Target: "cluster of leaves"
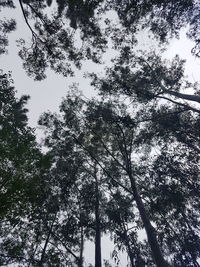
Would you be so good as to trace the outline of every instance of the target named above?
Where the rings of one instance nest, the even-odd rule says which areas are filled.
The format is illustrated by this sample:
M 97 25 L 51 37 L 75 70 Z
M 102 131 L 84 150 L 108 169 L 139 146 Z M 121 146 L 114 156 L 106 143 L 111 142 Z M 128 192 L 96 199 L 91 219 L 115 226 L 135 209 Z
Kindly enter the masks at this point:
M 195 1 L 114 1 L 98 0 L 88 1 L 56 0 L 57 10 L 51 13 L 53 1 L 19 0 L 19 4 L 27 26 L 32 33 L 32 46 L 28 48 L 23 40 L 19 40 L 21 47 L 20 55 L 23 60 L 25 71 L 39 81 L 46 77 L 45 70 L 49 67 L 65 76 L 72 75 L 72 62 L 80 69 L 82 60 L 89 59 L 99 63 L 110 36 L 120 55 L 114 61 L 114 67 L 107 69 L 106 77 L 101 78 L 92 73 L 92 83 L 100 92 L 103 98 L 99 100 L 84 101 L 78 92 L 68 94 L 61 104 L 59 114 L 44 113 L 38 124 L 46 129 L 44 144 L 49 150 L 42 154 L 36 143 L 33 130 L 27 126 L 27 110 L 24 106 L 28 99 L 26 95 L 17 100 L 10 75 L 0 73 L 0 225 L 0 265 L 18 264 L 20 266 L 75 266 L 82 267 L 84 263 L 84 242 L 92 239 L 95 243 L 95 267 L 101 267 L 101 234 L 106 233 L 110 235 L 116 246 L 112 257 L 118 262 L 117 250 L 126 250 L 131 267 L 154 266 L 163 267 L 171 265 L 176 266 L 199 266 L 200 251 L 199 228 L 198 222 L 199 214 L 199 138 L 200 111 L 197 106 L 200 102 L 198 84 L 189 83 L 184 76 L 184 61 L 177 56 L 171 62 L 162 60 L 161 56 L 151 53 L 142 56 L 133 54 L 132 45 L 136 43 L 135 34 L 142 28 L 149 28 L 161 42 L 165 42 L 173 36 L 177 36 L 182 27 L 190 25 L 188 36 L 197 43 L 193 51 L 199 57 L 199 3 Z M 7 44 L 7 34 L 15 28 L 15 20 L 0 21 L 0 53 L 5 53 Z M 120 23 L 116 28 L 109 19 L 105 18 L 105 28 L 101 27 L 100 17 L 106 14 L 107 10 L 117 12 Z M 14 7 L 13 1 L 1 1 L 0 8 Z M 139 230 L 146 230 L 147 240 L 140 240 Z M 123 96 L 129 101 L 128 105 L 120 103 Z M 187 94 L 183 90 L 193 89 L 193 94 Z M 76 45 L 78 39 L 81 46 Z
M 1 255 L 0 260 L 1 264 L 10 264 L 10 259 L 18 259 L 23 260 L 23 250 L 26 246 L 28 241 L 29 235 L 26 238 L 22 236 L 28 234 L 24 232 L 20 233 L 15 229 L 18 227 L 22 227 L 27 212 L 31 212 L 31 207 L 37 203 L 39 180 L 39 174 L 37 166 L 41 160 L 41 156 L 36 144 L 35 137 L 32 129 L 27 126 L 27 110 L 24 106 L 27 102 L 29 96 L 23 96 L 19 99 L 15 99 L 15 92 L 10 75 L 1 72 L 0 81 L 0 138 L 1 142 L 0 149 L 0 182 L 1 186 L 0 193 L 1 207 L 0 211 L 1 225 L 1 237 L 3 241 L 1 244 Z M 13 232 L 13 236 L 9 236 L 9 231 Z
M 149 104 L 134 104 L 135 110 L 130 109 L 126 104 L 120 104 L 116 96 L 111 100 L 96 100 L 84 101 L 78 91 L 71 91 L 60 105 L 60 115 L 45 112 L 38 123 L 46 129 L 45 145 L 49 150 L 43 155 L 36 145 L 33 130 L 27 126 L 27 110 L 24 106 L 28 100 L 28 96 L 22 96 L 19 100 L 15 98 L 15 93 L 10 74 L 1 74 L 1 88 L 0 92 L 1 106 L 0 136 L 1 140 L 0 156 L 1 180 L 1 208 L 0 212 L 1 224 L 1 253 L 0 258 L 1 264 L 17 263 L 21 266 L 83 266 L 84 258 L 83 250 L 85 241 L 94 239 L 96 250 L 96 265 L 101 267 L 101 234 L 106 233 L 110 235 L 116 246 L 112 256 L 118 263 L 117 250 L 126 250 L 131 266 L 149 266 L 160 265 L 151 254 L 155 255 L 151 243 L 154 236 L 149 235 L 149 229 L 156 232 L 157 242 L 164 256 L 175 266 L 198 266 L 199 252 L 199 227 L 198 223 L 199 209 L 198 197 L 199 193 L 199 113 L 178 103 L 157 105 L 156 97 L 148 99 Z M 148 241 L 139 239 L 137 232 L 142 229 L 146 230 Z M 181 80 L 182 68 L 173 71 L 172 82 L 177 76 Z
M 59 125 L 55 123 L 56 128 L 51 138 L 47 138 L 46 142 L 52 149 L 45 155 L 41 153 L 35 140 L 35 136 L 33 130 L 27 126 L 27 110 L 24 106 L 28 100 L 28 96 L 23 96 L 18 100 L 15 96 L 15 92 L 10 75 L 2 72 L 0 77 L 1 81 L 0 94 L 0 127 L 0 138 L 1 142 L 0 149 L 0 198 L 1 202 L 0 217 L 1 230 L 0 232 L 1 240 L 0 245 L 1 249 L 0 260 L 0 265 L 18 264 L 18 266 L 44 266 L 44 264 L 50 266 L 74 266 L 75 263 L 82 267 L 78 254 L 82 232 L 80 231 L 87 223 L 91 205 L 85 202 L 83 193 L 89 194 L 88 190 L 89 186 L 83 185 L 83 189 L 81 193 L 79 189 L 81 183 L 80 179 L 89 180 L 80 167 L 83 160 L 80 154 L 75 151 L 75 145 L 72 138 L 68 137 L 62 142 L 59 141 Z M 84 211 L 81 205 L 88 206 Z M 87 228 L 84 232 L 88 232 Z
M 49 67 L 57 73 L 67 76 L 73 75 L 73 64 L 78 68 L 80 68 L 82 59 L 92 59 L 94 62 L 99 63 L 101 54 L 106 49 L 107 41 L 102 31 L 99 26 L 99 19 L 95 17 L 94 11 L 99 5 L 101 1 L 57 1 L 57 10 L 53 11 L 51 7 L 52 1 L 27 1 L 20 0 L 19 5 L 27 27 L 29 29 L 32 36 L 32 42 L 31 46 L 22 39 L 18 40 L 18 46 L 21 48 L 19 54 L 23 61 L 23 65 L 28 75 L 32 76 L 36 80 L 41 80 L 46 78 L 46 69 Z M 2 43 L 1 46 L 1 53 L 5 52 L 4 46 L 8 45 L 8 39 L 5 33 L 14 29 L 16 24 L 14 20 L 10 20 L 9 22 L 2 22 L 2 28 L 0 26 Z M 2 7 L 14 7 L 12 0 Z
M 140 29 L 149 29 L 157 38 L 162 43 L 166 43 L 174 36 L 178 36 L 181 29 L 189 25 L 189 31 L 187 36 L 195 41 L 195 46 L 192 50 L 193 54 L 199 56 L 199 2 L 194 0 L 168 1 L 128 1 L 88 0 L 86 1 L 56 0 L 56 9 L 53 9 L 53 1 L 37 1 L 19 0 L 19 4 L 26 24 L 32 35 L 32 44 L 30 47 L 23 39 L 18 42 L 21 47 L 19 55 L 23 60 L 23 65 L 27 73 L 37 80 L 43 80 L 46 76 L 46 69 L 49 67 L 57 73 L 63 74 L 65 76 L 73 75 L 73 64 L 80 69 L 81 61 L 89 59 L 100 64 L 102 53 L 106 51 L 108 40 L 112 39 L 114 47 L 117 48 L 128 45 L 132 48 L 137 41 L 136 35 Z M 8 42 L 7 33 L 16 28 L 16 23 L 13 19 L 0 22 L 0 53 L 4 53 Z M 108 12 L 113 12 L 117 14 L 119 19 L 120 24 L 116 26 L 109 17 Z M 10 7 L 14 7 L 14 1 L 4 1 L 0 4 L 0 8 Z
M 4 18 L 3 20 L 0 20 L 0 55 L 5 53 L 7 52 L 6 47 L 7 45 L 8 47 L 8 33 L 13 32 L 11 31 L 16 30 L 16 23 L 14 19 L 9 19 Z M 14 5 L 12 1 L 2 1 L 0 4 L 0 12 L 3 10 L 1 9 L 6 7 L 9 8 L 14 8 Z
M 199 160 L 198 149 L 198 118 L 192 112 L 178 106 L 167 107 L 160 106 L 157 111 L 152 109 L 145 122 L 145 114 L 140 114 L 141 123 L 137 120 L 140 113 L 136 112 L 136 118 L 129 114 L 127 107 L 112 101 L 98 102 L 94 100 L 86 102 L 77 94 L 68 96 L 61 106 L 63 117 L 58 120 L 47 113 L 40 123 L 48 128 L 52 124 L 55 133 L 55 124 L 60 125 L 60 129 L 64 138 L 60 137 L 60 142 L 66 140 L 66 134 L 72 137 L 77 146 L 76 151 L 87 160 L 84 170 L 90 161 L 89 173 L 92 169 L 92 162 L 96 164 L 102 173 L 99 188 L 101 196 L 100 207 L 102 204 L 101 219 L 101 231 L 109 230 L 118 250 L 125 249 L 130 258 L 131 266 L 154 266 L 151 257 L 147 243 L 139 241 L 137 231 L 144 227 L 131 185 L 129 173 L 131 167 L 140 194 L 150 218 L 155 224 L 159 242 L 165 256 L 171 259 L 172 266 L 198 266 L 199 250 L 198 246 L 199 242 L 198 235 L 199 231 L 198 222 L 199 207 L 198 200 L 199 190 L 198 181 L 199 171 L 198 164 Z M 84 196 L 86 200 L 85 190 L 89 184 L 89 192 L 93 191 L 89 177 L 85 181 L 80 181 L 83 188 Z M 104 198 L 102 194 L 102 188 L 106 194 Z M 112 256 L 117 260 L 116 253 Z M 134 153 L 139 154 L 135 159 Z M 181 138 L 182 132 L 185 138 Z M 154 150 L 158 151 L 157 156 Z M 187 126 L 192 124 L 192 128 Z M 89 205 L 92 212 L 92 206 Z M 173 229 L 175 225 L 177 230 Z

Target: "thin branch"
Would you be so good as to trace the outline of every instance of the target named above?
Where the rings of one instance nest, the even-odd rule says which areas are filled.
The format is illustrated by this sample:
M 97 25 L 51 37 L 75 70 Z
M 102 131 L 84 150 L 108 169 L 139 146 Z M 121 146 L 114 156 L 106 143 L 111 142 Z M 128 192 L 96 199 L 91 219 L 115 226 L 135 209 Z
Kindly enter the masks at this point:
M 130 168 L 131 168 L 131 149 L 129 153 L 128 152 L 126 141 L 125 135 L 123 130 L 121 126 L 117 121 L 116 123 L 120 130 L 122 134 L 123 142 L 124 144 L 125 156 L 127 163 L 127 167 Z
M 38 40 L 37 39 L 41 41 L 43 43 L 45 43 L 37 34 L 32 28 L 28 21 L 27 16 L 26 18 L 26 14 L 22 3 L 22 0 L 19 0 L 20 5 L 24 18 L 26 23 L 32 34 L 34 41 Z
M 89 155 L 100 167 L 109 178 L 121 187 L 126 191 L 130 193 L 131 194 L 133 194 L 132 191 L 127 188 L 119 182 L 115 180 L 105 168 L 97 159 L 84 145 L 80 142 L 74 134 L 72 134 L 72 136 L 77 143 L 86 151 Z
M 77 260 L 79 260 L 79 258 L 71 249 L 66 246 L 60 238 L 60 236 L 59 238 L 56 234 L 52 233 L 52 234 L 62 245 L 66 250 L 68 252 Z
M 89 124 L 90 123 L 87 123 L 86 119 L 82 117 L 82 118 L 85 122 L 86 126 L 90 129 L 93 134 L 95 134 L 95 136 L 97 136 L 101 144 L 102 144 L 106 151 L 116 162 L 123 170 L 127 171 L 125 166 L 119 162 L 119 160 L 113 155 L 105 144 L 102 139 L 99 135 L 99 134 L 96 133 Z M 86 101 L 83 100 L 83 102 L 87 104 Z M 79 114 L 81 115 L 83 114 L 80 114 L 80 111 Z
M 190 110 L 190 106 L 189 108 L 186 104 L 185 107 L 184 105 L 185 109 L 176 111 L 174 112 L 169 112 L 165 114 L 161 115 L 159 114 L 156 116 L 148 118 L 141 120 L 135 121 L 133 120 L 134 125 L 138 125 L 138 124 L 147 122 L 152 121 L 154 121 L 158 119 L 163 117 L 166 118 L 168 116 L 181 113 L 185 112 Z M 132 139 L 133 137 L 133 130 L 132 132 Z M 167 99 L 165 100 L 169 100 L 171 99 Z
M 36 17 L 40 17 L 39 18 L 43 23 L 44 24 L 47 26 L 50 26 L 48 25 L 47 25 L 45 20 L 43 18 L 39 12 L 37 12 L 37 9 L 36 11 L 34 7 L 33 7 L 28 3 L 25 4 L 30 7 L 30 9 L 38 16 Z
M 32 34 L 35 39 L 37 38 L 37 35 L 30 25 L 26 16 L 24 8 L 21 0 L 19 0 L 20 5 L 24 18 L 26 23 L 30 30 Z
M 126 167 L 122 164 L 121 164 L 117 158 L 111 153 L 113 152 L 110 152 L 110 151 L 103 141 L 101 137 L 92 129 L 91 128 L 89 125 L 87 125 L 91 130 L 99 139 L 100 143 L 102 144 L 106 151 L 116 162 L 122 169 L 126 171 Z
M 42 266 L 43 264 L 44 259 L 46 251 L 50 238 L 50 237 L 52 233 L 52 231 L 54 224 L 55 221 L 57 216 L 57 213 L 56 213 L 54 218 L 52 222 L 50 227 L 48 227 L 48 231 L 49 231 L 45 242 L 44 247 L 42 251 L 41 259 L 40 260 L 39 265 Z

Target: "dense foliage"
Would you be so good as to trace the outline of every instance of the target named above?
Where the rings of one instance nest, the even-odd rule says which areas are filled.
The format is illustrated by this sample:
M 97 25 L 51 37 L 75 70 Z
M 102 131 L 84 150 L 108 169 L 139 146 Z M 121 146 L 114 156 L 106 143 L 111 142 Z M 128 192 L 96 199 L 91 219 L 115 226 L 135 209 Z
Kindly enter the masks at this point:
M 27 108 L 28 96 L 16 97 L 11 74 L 0 72 L 0 254 L 0 266 L 68 266 L 87 267 L 85 258 L 84 249 L 89 240 L 95 243 L 95 255 L 91 255 L 97 267 L 103 266 L 101 241 L 103 234 L 111 239 L 115 246 L 112 256 L 117 267 L 120 261 L 118 251 L 126 251 L 129 267 L 159 267 L 172 266 L 198 267 L 200 259 L 199 193 L 200 111 L 200 91 L 198 83 L 190 83 L 184 73 L 185 61 L 178 56 L 171 60 L 166 61 L 158 51 L 135 51 L 138 34 L 142 31 L 149 31 L 160 47 L 166 47 L 172 37 L 178 37 L 182 29 L 187 26 L 187 37 L 194 41 L 193 55 L 199 58 L 199 27 L 200 2 L 191 0 L 177 1 L 152 1 L 66 0 L 19 1 L 1 0 L 0 11 L 18 7 L 32 36 L 31 46 L 22 39 L 18 40 L 19 54 L 23 61 L 24 70 L 37 81 L 46 78 L 46 70 L 50 68 L 66 77 L 73 74 L 74 67 L 81 68 L 82 61 L 89 60 L 101 65 L 102 56 L 111 44 L 117 55 L 102 77 L 95 73 L 90 73 L 91 83 L 100 95 L 95 98 L 86 101 L 75 85 L 63 100 L 58 114 L 47 112 L 41 115 L 38 123 L 44 130 L 45 137 L 42 144 L 37 144 L 34 129 L 28 126 Z M 4 54 L 8 45 L 8 34 L 16 29 L 16 20 L 2 20 L 0 22 L 0 54 Z M 111 15 L 117 16 L 116 22 L 112 20 Z M 109 262 L 105 261 L 103 265 L 110 267 Z
M 193 55 L 199 56 L 199 49 L 200 41 L 199 31 L 200 25 L 199 21 L 200 7 L 199 1 L 191 0 L 172 0 L 168 1 L 164 0 L 160 1 L 155 0 L 147 1 L 129 1 L 89 0 L 85 1 L 81 0 L 60 0 L 54 1 L 44 0 L 38 1 L 20 0 L 15 2 L 11 0 L 2 0 L 0 4 L 0 12 L 2 13 L 7 8 L 15 8 L 16 4 L 20 9 L 26 25 L 32 36 L 32 43 L 31 45 L 22 39 L 18 40 L 18 44 L 21 48 L 19 54 L 23 61 L 23 65 L 27 73 L 37 80 L 43 80 L 46 76 L 46 69 L 49 67 L 57 73 L 61 73 L 65 76 L 73 75 L 73 64 L 80 69 L 81 62 L 89 59 L 97 63 L 101 63 L 101 57 L 108 46 L 109 39 L 112 39 L 114 48 L 119 48 L 125 45 L 132 47 L 137 43 L 137 33 L 144 29 L 151 31 L 161 44 L 167 42 L 174 36 L 178 37 L 180 32 L 184 27 L 188 27 L 187 37 L 193 40 L 195 44 L 192 50 Z M 13 19 L 0 21 L 0 53 L 4 53 L 8 44 L 8 33 L 12 31 L 16 28 L 16 21 Z M 119 20 L 117 24 L 112 21 L 109 14 L 117 14 Z

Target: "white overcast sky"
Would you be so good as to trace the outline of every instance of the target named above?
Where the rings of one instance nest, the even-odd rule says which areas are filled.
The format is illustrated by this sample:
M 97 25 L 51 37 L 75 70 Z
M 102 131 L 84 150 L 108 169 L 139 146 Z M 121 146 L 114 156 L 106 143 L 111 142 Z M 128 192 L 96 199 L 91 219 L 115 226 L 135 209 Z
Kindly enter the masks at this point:
M 18 50 L 16 46 L 15 40 L 21 37 L 27 40 L 31 40 L 31 34 L 25 22 L 19 7 L 18 1 L 16 1 L 16 9 L 6 9 L 0 12 L 0 19 L 12 17 L 17 19 L 17 30 L 9 35 L 10 44 L 8 48 L 9 54 L 0 56 L 0 68 L 7 72 L 11 70 L 15 88 L 17 91 L 17 95 L 27 94 L 31 96 L 28 106 L 29 112 L 29 124 L 33 127 L 37 127 L 37 121 L 42 112 L 49 110 L 54 112 L 57 111 L 62 99 L 65 95 L 70 85 L 74 82 L 79 83 L 79 87 L 83 92 L 85 96 L 90 97 L 95 94 L 93 88 L 91 88 L 89 80 L 83 78 L 83 74 L 85 71 L 89 72 L 91 71 L 102 72 L 102 66 L 89 62 L 84 63 L 82 71 L 76 71 L 75 77 L 71 78 L 64 78 L 60 75 L 56 75 L 53 71 L 48 71 L 47 77 L 44 81 L 36 82 L 31 78 L 27 76 L 22 67 L 22 60 L 17 56 Z M 191 49 L 194 44 L 185 37 L 184 31 L 179 40 L 173 40 L 164 56 L 167 58 L 171 58 L 177 54 L 179 54 L 182 58 L 187 59 L 186 68 L 186 73 L 192 82 L 199 81 L 200 67 L 200 60 L 191 55 Z M 108 245 L 109 241 L 106 237 L 102 240 L 103 258 L 110 259 L 110 249 L 111 245 Z M 94 254 L 94 245 L 86 246 L 86 259 L 91 262 L 93 262 Z M 144 43 L 147 42 L 146 35 L 139 35 L 140 42 Z M 112 57 L 113 53 L 109 52 L 106 56 L 107 60 Z M 120 266 L 125 266 L 125 256 L 122 260 Z M 151 43 L 152 47 L 154 47 L 155 43 Z M 38 134 L 40 131 L 36 131 Z M 149 46 L 149 39 L 148 44 Z

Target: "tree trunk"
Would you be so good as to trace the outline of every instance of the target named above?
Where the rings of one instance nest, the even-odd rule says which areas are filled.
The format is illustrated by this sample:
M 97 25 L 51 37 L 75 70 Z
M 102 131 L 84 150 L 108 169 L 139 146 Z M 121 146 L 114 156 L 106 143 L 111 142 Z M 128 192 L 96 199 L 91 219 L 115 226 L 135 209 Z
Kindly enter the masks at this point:
M 149 244 L 151 249 L 153 258 L 157 267 L 169 267 L 170 265 L 165 261 L 159 246 L 156 235 L 156 232 L 153 226 L 152 226 L 148 216 L 141 198 L 139 194 L 136 186 L 135 181 L 131 174 L 129 176 L 133 193 L 137 206 L 140 215 L 147 235 L 148 241 Z
M 49 229 L 49 230 L 44 246 L 44 248 L 43 248 L 40 260 L 39 265 L 40 266 L 42 267 L 43 265 L 45 255 L 47 247 L 48 244 L 52 233 L 53 225 L 54 227 L 54 221 L 55 223 L 57 212 L 54 219 L 55 220 L 53 220 L 51 225 Z
M 134 258 L 132 250 L 130 245 L 128 236 L 126 227 L 125 226 L 123 222 L 124 233 L 124 237 L 125 245 L 127 249 L 127 253 L 129 257 L 131 265 L 131 267 L 135 267 L 134 260 Z
M 100 222 L 99 205 L 99 189 L 98 184 L 97 173 L 95 173 L 95 194 L 96 198 L 95 203 L 95 225 L 96 223 L 95 232 L 95 267 L 100 267 L 102 266 L 101 259 L 101 231 Z
M 149 68 L 153 75 L 153 76 L 156 80 L 159 85 L 163 90 L 163 92 L 167 94 L 172 95 L 181 99 L 192 101 L 199 103 L 200 103 L 200 97 L 199 95 L 195 95 L 187 94 L 182 93 L 167 89 L 165 86 L 164 87 L 160 81 L 159 77 L 157 77 L 157 73 L 155 71 L 150 65 L 147 61 L 140 57 L 139 59 L 143 61 Z
M 166 93 L 182 99 L 192 101 L 199 103 L 200 103 L 200 96 L 196 95 L 185 94 L 178 92 L 177 92 L 170 90 L 165 90 L 164 92 Z
M 81 226 L 81 236 L 80 249 L 80 253 L 78 267 L 83 267 L 83 256 L 84 242 L 84 237 L 83 226 Z

